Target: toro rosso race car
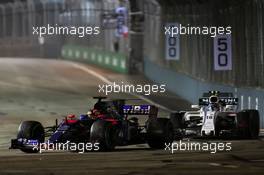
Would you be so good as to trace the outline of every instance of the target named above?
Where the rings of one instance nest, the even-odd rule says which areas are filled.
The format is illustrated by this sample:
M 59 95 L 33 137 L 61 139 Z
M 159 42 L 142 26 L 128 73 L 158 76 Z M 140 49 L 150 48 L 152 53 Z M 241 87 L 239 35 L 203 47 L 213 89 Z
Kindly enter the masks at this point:
M 199 109 L 194 111 L 185 111 L 173 113 L 171 114 L 170 119 L 173 124 L 175 136 L 175 139 L 181 139 L 184 137 L 193 136 L 204 137 L 220 137 L 218 136 L 226 137 L 230 136 L 235 137 L 242 139 L 254 139 L 258 138 L 259 132 L 259 112 L 253 109 L 249 109 L 238 111 L 238 98 L 234 98 L 232 93 L 221 93 L 218 91 L 211 91 L 208 93 L 204 93 L 202 98 L 199 99 L 199 105 L 192 105 L 192 108 Z
M 40 122 L 34 121 L 25 121 L 20 124 L 18 131 L 17 138 L 11 140 L 11 145 L 10 149 L 19 149 L 27 153 L 34 153 L 39 152 L 39 149 L 46 143 L 69 143 L 98 143 L 98 150 L 107 151 L 113 150 L 116 146 L 120 146 L 134 144 L 147 143 L 152 148 L 156 149 L 163 148 L 165 144 L 173 142 L 173 127 L 169 119 L 165 118 L 157 118 L 158 111 L 157 107 L 150 105 L 129 105 L 125 104 L 125 100 L 104 100 L 104 97 L 93 97 L 98 99 L 93 108 L 87 114 L 83 114 L 78 118 L 74 115 L 70 115 L 65 118 L 58 124 L 57 120 L 54 126 L 44 128 Z M 138 118 L 143 115 L 148 115 L 147 119 L 143 125 L 139 125 Z

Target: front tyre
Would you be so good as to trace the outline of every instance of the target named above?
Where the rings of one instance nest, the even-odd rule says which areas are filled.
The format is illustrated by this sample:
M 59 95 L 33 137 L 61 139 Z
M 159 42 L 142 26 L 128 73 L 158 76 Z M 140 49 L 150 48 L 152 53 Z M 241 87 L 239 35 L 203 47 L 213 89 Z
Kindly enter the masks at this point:
M 165 148 L 165 144 L 169 144 L 173 142 L 174 138 L 174 132 L 172 124 L 169 119 L 165 118 L 150 118 L 147 122 L 147 129 L 146 127 L 147 133 L 147 137 L 146 137 L 148 145 L 152 148 L 155 149 L 160 149 Z
M 21 123 L 18 130 L 17 139 L 21 139 L 32 140 L 37 140 L 39 144 L 40 143 L 43 143 L 45 139 L 44 128 L 40 122 L 34 121 L 25 121 Z M 26 153 L 35 153 L 40 152 L 38 151 L 40 150 L 26 147 L 24 148 L 20 148 L 20 150 Z
M 257 139 L 259 135 L 259 131 L 260 127 L 259 129 L 260 121 L 259 112 L 256 110 L 248 110 L 249 116 L 249 138 L 252 139 Z
M 259 116 L 259 112 L 256 110 L 244 110 L 240 112 L 239 112 L 237 116 L 237 130 L 239 138 L 246 139 L 257 139 L 259 135 L 259 123 L 260 121 Z
M 170 122 L 172 123 L 173 127 L 174 136 L 174 140 L 179 140 L 183 139 L 183 135 L 182 131 L 183 127 L 183 117 L 184 113 L 181 113 L 177 112 L 175 113 L 171 113 L 170 116 Z

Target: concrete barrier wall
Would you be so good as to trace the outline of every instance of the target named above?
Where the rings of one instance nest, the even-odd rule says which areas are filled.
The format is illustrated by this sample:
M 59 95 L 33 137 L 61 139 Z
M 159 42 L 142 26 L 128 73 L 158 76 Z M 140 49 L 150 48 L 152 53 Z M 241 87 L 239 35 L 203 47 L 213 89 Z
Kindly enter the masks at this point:
M 166 84 L 166 88 L 170 91 L 189 101 L 190 103 L 194 104 L 198 104 L 198 99 L 202 94 L 204 92 L 211 90 L 215 90 L 229 92 L 233 92 L 235 96 L 239 98 L 239 109 L 258 109 L 260 113 L 260 124 L 261 128 L 264 128 L 264 90 L 260 89 L 250 88 L 245 88 L 235 87 L 207 82 L 203 82 L 199 80 L 192 78 L 188 76 L 168 69 L 157 65 L 152 62 L 146 57 L 144 60 L 144 71 L 146 76 L 153 81 L 160 84 Z
M 125 55 L 111 52 L 102 50 L 94 49 L 83 46 L 69 45 L 64 45 L 61 52 L 62 58 L 70 60 L 84 62 L 97 65 L 98 66 L 109 69 L 121 73 L 126 73 L 128 72 L 127 63 L 127 58 Z

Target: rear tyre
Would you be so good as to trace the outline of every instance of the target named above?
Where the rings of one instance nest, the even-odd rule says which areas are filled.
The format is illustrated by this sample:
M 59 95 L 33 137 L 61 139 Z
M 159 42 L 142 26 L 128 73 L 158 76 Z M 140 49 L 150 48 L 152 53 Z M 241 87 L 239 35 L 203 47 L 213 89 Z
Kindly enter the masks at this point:
M 101 120 L 96 120 L 91 127 L 90 134 L 90 142 L 93 144 L 99 144 L 99 151 L 110 151 L 114 150 L 115 147 L 117 142 L 117 134 L 115 127 L 109 122 Z
M 18 130 L 17 139 L 21 139 L 34 140 L 38 140 L 38 143 L 43 143 L 45 139 L 44 130 L 44 128 L 40 122 L 34 121 L 25 121 L 21 123 Z M 21 148 L 20 150 L 26 153 L 35 153 L 39 152 L 39 149 L 27 148 Z
M 147 121 L 147 142 L 150 147 L 154 149 L 160 149 L 165 148 L 165 144 L 170 144 L 172 143 L 174 139 L 173 128 L 172 124 L 169 119 L 165 118 L 152 118 Z

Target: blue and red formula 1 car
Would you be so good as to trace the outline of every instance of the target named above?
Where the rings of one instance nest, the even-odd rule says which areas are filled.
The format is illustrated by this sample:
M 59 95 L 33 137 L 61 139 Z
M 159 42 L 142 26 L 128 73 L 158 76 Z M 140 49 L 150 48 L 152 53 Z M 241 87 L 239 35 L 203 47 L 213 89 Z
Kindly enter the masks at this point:
M 173 127 L 169 119 L 165 118 L 157 118 L 158 111 L 157 107 L 150 105 L 129 105 L 125 104 L 125 100 L 104 100 L 106 97 L 93 97 L 98 100 L 95 104 L 93 109 L 86 114 L 82 115 L 78 118 L 74 115 L 69 115 L 58 124 L 57 120 L 54 126 L 44 128 L 40 122 L 36 121 L 25 121 L 20 124 L 17 136 L 17 138 L 11 140 L 11 149 L 19 149 L 27 153 L 34 153 L 39 152 L 39 146 L 36 150 L 36 145 L 40 146 L 46 143 L 84 143 L 98 143 L 98 150 L 107 151 L 111 151 L 117 146 L 146 143 L 152 148 L 157 149 L 164 148 L 166 143 L 172 143 L 174 138 L 173 131 Z M 143 125 L 139 125 L 138 118 L 143 115 L 148 115 L 147 119 Z

